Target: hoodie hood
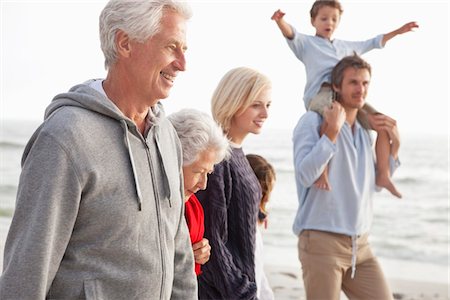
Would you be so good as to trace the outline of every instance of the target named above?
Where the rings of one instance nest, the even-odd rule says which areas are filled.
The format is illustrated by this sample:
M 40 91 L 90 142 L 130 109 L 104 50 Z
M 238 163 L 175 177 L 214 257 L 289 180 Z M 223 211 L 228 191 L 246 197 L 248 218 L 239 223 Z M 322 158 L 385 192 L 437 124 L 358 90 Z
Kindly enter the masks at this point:
M 74 86 L 68 92 L 59 94 L 55 97 L 46 109 L 44 119 L 48 119 L 54 112 L 63 107 L 70 106 L 79 107 L 104 115 L 119 121 L 125 121 L 128 127 L 136 129 L 135 123 L 123 114 L 115 104 L 103 94 L 88 85 L 91 81 Z M 152 125 L 157 125 L 164 116 L 164 112 L 161 104 L 159 101 L 156 106 L 152 108 L 149 108 L 149 116 L 148 121 Z
M 57 111 L 62 108 L 70 106 L 86 109 L 119 121 L 124 133 L 124 141 L 126 145 L 133 173 L 139 210 L 141 210 L 142 204 L 142 193 L 139 183 L 136 163 L 131 150 L 130 137 L 130 133 L 139 137 L 145 144 L 146 140 L 140 133 L 135 123 L 123 114 L 115 104 L 102 93 L 88 85 L 93 81 L 87 81 L 86 83 L 77 85 L 71 88 L 68 92 L 59 94 L 55 97 L 45 111 L 45 120 L 49 119 Z M 159 101 L 156 106 L 149 108 L 148 115 L 146 121 L 146 134 L 152 126 L 157 134 L 160 131 L 158 127 L 164 117 L 164 111 L 161 103 Z M 167 163 L 163 160 L 162 165 L 164 170 Z M 168 182 L 168 178 L 165 178 L 164 182 Z

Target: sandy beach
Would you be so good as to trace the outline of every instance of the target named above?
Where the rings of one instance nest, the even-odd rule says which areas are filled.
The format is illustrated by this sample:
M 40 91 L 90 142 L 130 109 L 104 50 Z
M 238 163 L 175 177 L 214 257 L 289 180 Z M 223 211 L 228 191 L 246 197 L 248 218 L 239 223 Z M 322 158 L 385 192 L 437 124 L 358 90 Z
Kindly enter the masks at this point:
M 445 300 L 450 299 L 449 295 L 450 293 L 448 281 L 449 275 L 449 270 L 447 266 L 440 266 L 416 262 L 409 262 L 384 259 L 379 259 L 388 279 L 394 294 L 394 299 L 411 300 Z M 296 256 L 296 249 L 283 249 L 283 253 L 275 253 L 274 249 L 268 244 L 265 248 L 265 271 L 276 298 L 281 300 L 298 299 L 306 299 L 303 287 L 300 265 Z M 0 218 L 0 269 L 2 269 L 3 255 L 4 246 L 9 226 L 10 220 L 5 218 Z M 281 263 L 280 257 L 283 257 L 283 261 L 286 261 L 286 256 L 293 263 L 289 266 Z M 342 300 L 347 299 L 342 293 Z
M 380 263 L 390 284 L 395 299 L 410 300 L 433 300 L 450 299 L 449 278 L 449 267 L 432 264 L 412 261 L 395 260 L 383 258 L 379 258 Z M 266 274 L 275 294 L 276 299 L 306 299 L 303 286 L 300 263 L 298 260 L 296 249 L 283 248 L 282 252 L 275 251 L 276 247 L 266 244 L 264 249 Z M 342 292 L 341 300 L 348 299 Z M 289 265 L 286 265 L 286 261 L 293 262 Z
M 389 282 L 394 295 L 394 299 L 411 300 L 436 300 L 449 299 L 449 295 L 448 284 L 442 283 L 438 283 L 400 279 L 389 278 Z M 266 266 L 266 274 L 269 280 L 275 295 L 275 299 L 306 299 L 301 278 L 301 271 L 294 268 L 271 266 Z M 341 299 L 347 299 L 343 293 L 342 294 Z M 417 272 L 422 272 L 422 270 L 417 270 Z

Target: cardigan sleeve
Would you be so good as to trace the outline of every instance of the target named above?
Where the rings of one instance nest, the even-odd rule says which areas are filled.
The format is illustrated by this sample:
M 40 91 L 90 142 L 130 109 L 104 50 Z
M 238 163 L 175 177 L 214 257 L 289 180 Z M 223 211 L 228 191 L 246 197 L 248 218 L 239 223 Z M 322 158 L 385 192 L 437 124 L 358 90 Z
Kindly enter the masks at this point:
M 208 188 L 204 191 L 197 193 L 198 198 L 202 204 L 205 215 L 205 237 L 209 240 L 211 247 L 211 256 L 209 261 L 203 267 L 203 273 L 199 278 L 199 284 L 200 298 L 204 295 L 208 298 L 239 299 L 256 299 L 256 284 L 249 279 L 240 269 L 235 263 L 232 254 L 227 247 L 228 235 L 228 212 L 227 210 L 231 195 L 231 176 L 228 163 L 223 161 L 221 164 L 216 165 L 214 172 L 208 177 Z

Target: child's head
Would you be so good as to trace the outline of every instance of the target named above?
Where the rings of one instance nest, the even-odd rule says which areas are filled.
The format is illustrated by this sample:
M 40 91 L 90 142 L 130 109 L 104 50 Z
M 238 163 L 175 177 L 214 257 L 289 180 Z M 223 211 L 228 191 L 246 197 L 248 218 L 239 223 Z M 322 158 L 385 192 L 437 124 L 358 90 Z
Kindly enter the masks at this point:
M 225 132 L 229 131 L 233 117 L 248 108 L 257 98 L 264 91 L 271 88 L 271 82 L 266 76 L 253 69 L 245 67 L 240 67 L 231 70 L 225 74 L 217 86 L 212 98 L 212 113 L 213 117 L 222 127 Z
M 275 171 L 272 165 L 264 158 L 258 155 L 254 154 L 247 154 L 246 156 L 261 186 L 262 192 L 262 197 L 260 203 L 260 208 L 258 216 L 258 221 L 262 224 L 267 216 L 266 205 L 269 200 L 273 187 L 275 183 L 276 177 Z
M 327 0 L 316 0 L 313 5 L 310 11 L 311 21 L 312 26 L 316 29 L 316 35 L 324 38 L 331 39 L 332 36 L 339 23 L 341 16 L 343 12 L 341 4 L 337 1 Z

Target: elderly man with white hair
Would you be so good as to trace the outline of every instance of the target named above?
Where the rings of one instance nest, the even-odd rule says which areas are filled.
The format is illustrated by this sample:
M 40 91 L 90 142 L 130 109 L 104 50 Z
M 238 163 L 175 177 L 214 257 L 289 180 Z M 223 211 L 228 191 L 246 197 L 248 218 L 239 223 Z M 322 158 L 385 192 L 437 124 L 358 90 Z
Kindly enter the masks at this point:
M 168 0 L 138 1 L 110 0 L 100 15 L 100 40 L 108 72 L 105 80 L 91 80 L 74 87 L 68 92 L 56 96 L 46 111 L 45 120 L 28 142 L 23 157 L 15 211 L 5 246 L 4 269 L 0 281 L 0 299 L 197 299 L 197 282 L 193 268 L 194 260 L 184 214 L 181 168 L 182 164 L 181 144 L 173 127 L 164 115 L 161 99 L 167 98 L 178 73 L 185 70 L 186 24 L 191 15 L 190 9 L 185 3 Z

